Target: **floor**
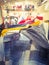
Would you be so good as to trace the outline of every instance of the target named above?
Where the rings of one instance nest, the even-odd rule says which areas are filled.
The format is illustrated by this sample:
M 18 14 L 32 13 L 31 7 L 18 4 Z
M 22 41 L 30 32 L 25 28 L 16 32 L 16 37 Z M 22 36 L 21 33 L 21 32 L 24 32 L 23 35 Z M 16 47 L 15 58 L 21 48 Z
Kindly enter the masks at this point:
M 16 43 L 18 42 L 8 42 L 4 43 L 4 47 L 3 45 L 3 38 L 1 36 L 0 39 L 1 40 L 2 40 L 1 42 L 0 40 L 0 61 L 0 65 L 47 65 L 45 64 L 46 62 L 46 58 L 44 56 L 43 59 L 40 55 L 40 50 L 39 50 L 34 46 L 36 46 L 34 41 L 31 43 L 25 43 L 25 44 L 21 42 Z M 11 45 L 11 43 L 12 43 L 12 44 Z M 2 61 L 2 62 L 1 63 L 1 61 Z M 4 61 L 4 62 L 3 63 L 3 61 Z
M 41 52 L 44 54 L 43 49 L 41 50 L 41 47 L 37 45 L 33 40 L 31 44 L 30 40 L 24 37 L 23 35 L 22 38 L 20 38 L 21 41 L 18 42 L 18 39 L 17 42 L 12 40 L 12 42 L 10 41 L 9 42 L 5 42 L 3 41 L 3 37 L 0 37 L 0 65 L 46 65 L 46 57 L 44 55 L 40 55 Z M 22 41 L 21 39 L 24 39 L 23 42 L 21 42 Z M 45 29 L 46 30 L 46 29 Z M 25 41 L 24 41 L 25 40 Z M 26 40 L 27 40 L 27 41 Z M 26 42 L 25 42 L 26 41 Z M 43 57 L 42 57 L 43 56 Z

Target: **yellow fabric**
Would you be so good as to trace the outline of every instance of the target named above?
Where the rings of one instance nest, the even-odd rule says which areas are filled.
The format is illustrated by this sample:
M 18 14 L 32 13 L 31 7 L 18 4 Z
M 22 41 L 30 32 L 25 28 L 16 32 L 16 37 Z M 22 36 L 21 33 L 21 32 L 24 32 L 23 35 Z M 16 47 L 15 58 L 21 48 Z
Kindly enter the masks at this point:
M 2 31 L 1 36 L 5 36 L 8 31 L 17 30 L 21 31 L 19 30 L 26 28 L 28 28 L 30 26 L 38 26 L 40 23 L 39 19 L 38 21 L 35 22 L 35 23 L 27 25 L 23 27 L 18 27 L 5 29 Z

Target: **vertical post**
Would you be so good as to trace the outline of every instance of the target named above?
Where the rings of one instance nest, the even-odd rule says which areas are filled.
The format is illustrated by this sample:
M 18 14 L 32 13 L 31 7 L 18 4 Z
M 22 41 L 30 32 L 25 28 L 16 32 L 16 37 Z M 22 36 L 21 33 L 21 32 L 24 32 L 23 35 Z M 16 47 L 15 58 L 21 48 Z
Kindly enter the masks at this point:
M 0 24 L 2 24 L 2 9 L 0 5 Z

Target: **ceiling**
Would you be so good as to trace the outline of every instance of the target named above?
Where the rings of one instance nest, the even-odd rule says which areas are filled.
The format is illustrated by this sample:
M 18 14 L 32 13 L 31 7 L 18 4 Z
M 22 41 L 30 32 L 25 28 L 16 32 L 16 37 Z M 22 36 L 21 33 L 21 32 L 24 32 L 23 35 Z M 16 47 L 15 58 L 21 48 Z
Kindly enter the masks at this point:
M 3 5 L 8 2 L 17 1 L 15 0 L 0 0 L 0 5 Z
M 4 5 L 4 4 L 9 2 L 13 2 L 17 1 L 15 2 L 20 1 L 31 1 L 35 4 L 39 3 L 42 4 L 40 3 L 46 0 L 1 0 L 0 1 L 0 5 Z M 48 2 L 49 0 L 47 0 Z
M 19 1 L 29 1 L 38 2 L 40 0 L 0 0 L 0 5 L 2 5 L 8 2 Z

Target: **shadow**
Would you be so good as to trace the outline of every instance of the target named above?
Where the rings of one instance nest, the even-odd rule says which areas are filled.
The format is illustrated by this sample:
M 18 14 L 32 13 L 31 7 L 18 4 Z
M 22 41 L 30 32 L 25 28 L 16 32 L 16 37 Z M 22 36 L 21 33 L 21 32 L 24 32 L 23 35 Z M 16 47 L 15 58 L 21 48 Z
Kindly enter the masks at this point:
M 18 40 L 20 42 L 14 41 L 12 41 L 4 42 L 4 46 L 5 56 L 5 61 L 13 60 L 12 61 L 12 65 L 19 65 L 19 60 L 21 59 L 22 55 L 22 53 L 26 51 L 26 50 L 30 50 L 31 44 L 29 44 L 26 42 L 24 43 Z M 22 39 L 22 41 L 23 41 L 23 40 Z
M 0 65 L 5 65 L 5 62 L 4 61 L 0 61 Z
M 41 63 L 46 64 L 46 62 L 47 58 L 45 53 L 44 52 L 36 51 L 31 51 L 30 54 L 29 60 L 36 61 Z

